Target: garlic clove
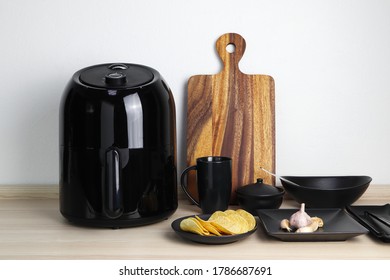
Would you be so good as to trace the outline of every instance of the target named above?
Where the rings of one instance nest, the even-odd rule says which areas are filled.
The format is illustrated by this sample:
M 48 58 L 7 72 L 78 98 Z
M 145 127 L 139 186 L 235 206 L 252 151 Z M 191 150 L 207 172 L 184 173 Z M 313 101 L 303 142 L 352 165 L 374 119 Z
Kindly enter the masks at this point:
M 319 227 L 319 222 L 316 220 L 314 220 L 309 227 L 313 230 L 313 232 L 317 231 Z
M 319 224 L 318 220 L 314 220 L 310 225 L 300 228 L 295 232 L 300 233 L 308 233 L 317 231 L 318 227 L 319 229 Z
M 299 229 L 307 226 L 311 224 L 312 223 L 311 218 L 305 211 L 305 204 L 303 203 L 302 202 L 300 210 L 293 214 L 291 216 L 289 221 L 291 226 Z
M 313 231 L 313 229 L 309 226 L 305 226 L 307 227 L 302 227 L 297 230 L 296 229 L 296 233 L 312 233 Z
M 283 219 L 280 224 L 280 227 L 283 229 L 285 229 L 289 232 L 293 231 L 292 230 L 290 227 L 290 223 L 288 219 Z
M 311 221 L 314 222 L 314 221 L 318 222 L 318 227 L 323 227 L 324 223 L 322 219 L 318 217 L 311 217 Z

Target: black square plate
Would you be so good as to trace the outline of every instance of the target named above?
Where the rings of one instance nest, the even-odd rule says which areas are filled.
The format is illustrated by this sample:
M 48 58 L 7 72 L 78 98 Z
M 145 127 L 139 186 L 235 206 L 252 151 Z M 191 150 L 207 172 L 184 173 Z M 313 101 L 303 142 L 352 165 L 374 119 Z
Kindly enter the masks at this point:
M 347 207 L 347 211 L 348 211 L 363 225 L 368 228 L 371 233 L 372 234 L 379 239 L 385 242 L 390 242 L 390 227 L 387 226 L 365 215 L 365 212 L 369 212 L 381 218 L 390 221 L 390 204 L 381 205 L 372 205 L 350 206 Z
M 289 219 L 292 214 L 298 211 L 298 209 L 258 209 L 257 212 L 259 217 L 262 222 L 267 234 L 283 241 L 344 241 L 348 239 L 369 232 L 366 228 L 361 225 L 351 217 L 343 210 L 338 208 L 336 209 L 316 209 L 310 208 L 305 211 L 312 217 L 316 216 L 321 218 L 324 222 L 324 226 L 313 233 L 303 233 L 287 232 L 280 228 L 280 222 L 284 219 Z

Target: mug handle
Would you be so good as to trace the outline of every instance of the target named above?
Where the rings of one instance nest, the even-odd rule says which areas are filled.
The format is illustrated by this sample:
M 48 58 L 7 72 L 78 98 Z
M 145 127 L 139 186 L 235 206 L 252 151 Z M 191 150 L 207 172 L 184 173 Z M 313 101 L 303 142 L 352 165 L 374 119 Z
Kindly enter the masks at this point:
M 187 187 L 185 183 L 185 177 L 188 172 L 192 170 L 196 170 L 197 168 L 197 166 L 195 165 L 193 166 L 188 167 L 182 172 L 181 177 L 180 181 L 181 185 L 181 186 L 184 192 L 187 196 L 193 203 L 199 207 L 200 207 L 199 201 L 198 203 L 190 194 L 187 189 Z

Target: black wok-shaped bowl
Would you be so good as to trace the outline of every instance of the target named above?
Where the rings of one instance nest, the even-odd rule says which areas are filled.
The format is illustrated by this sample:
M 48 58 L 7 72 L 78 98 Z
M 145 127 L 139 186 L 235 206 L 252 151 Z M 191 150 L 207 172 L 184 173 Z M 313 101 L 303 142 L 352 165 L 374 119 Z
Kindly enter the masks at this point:
M 371 177 L 367 176 L 310 176 L 306 177 L 302 176 L 282 176 L 280 179 L 285 190 L 293 199 L 299 203 L 305 203 L 306 207 L 315 208 L 343 208 L 353 203 L 359 199 L 367 189 L 372 179 Z

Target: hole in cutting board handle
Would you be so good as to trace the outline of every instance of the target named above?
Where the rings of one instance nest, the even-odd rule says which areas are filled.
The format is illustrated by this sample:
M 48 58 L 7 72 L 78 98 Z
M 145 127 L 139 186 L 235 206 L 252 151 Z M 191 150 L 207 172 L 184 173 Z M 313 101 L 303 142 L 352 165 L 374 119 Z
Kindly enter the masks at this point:
M 228 53 L 234 53 L 236 49 L 236 48 L 235 44 L 231 43 L 229 43 L 228 45 L 227 43 L 226 50 Z
M 222 35 L 217 39 L 216 44 L 216 48 L 219 55 L 224 65 L 224 70 L 227 63 L 229 67 L 230 66 L 235 65 L 234 67 L 238 66 L 238 63 L 242 57 L 245 51 L 245 42 L 244 38 L 240 35 L 235 33 L 227 33 Z M 230 49 L 233 47 L 235 49 Z

